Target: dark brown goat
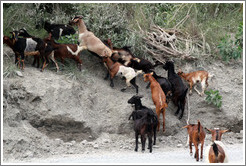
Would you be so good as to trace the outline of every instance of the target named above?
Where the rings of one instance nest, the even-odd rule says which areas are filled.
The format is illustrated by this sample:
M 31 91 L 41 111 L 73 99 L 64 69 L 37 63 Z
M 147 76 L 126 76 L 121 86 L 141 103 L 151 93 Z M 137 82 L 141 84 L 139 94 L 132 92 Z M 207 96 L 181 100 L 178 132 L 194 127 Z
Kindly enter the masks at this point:
M 55 42 L 50 33 L 49 37 L 48 37 L 43 40 L 47 43 L 50 43 L 53 48 L 55 49 L 54 52 L 54 58 L 52 59 L 56 58 L 60 58 L 63 64 L 66 58 L 70 58 L 74 60 L 76 63 L 77 61 L 77 65 L 80 71 L 82 68 L 82 60 L 78 57 L 80 56 L 78 56 L 71 54 L 69 50 L 76 51 L 78 49 L 78 45 L 74 44 L 60 44 Z M 55 62 L 57 69 L 58 72 L 59 68 L 56 62 L 54 61 L 56 60 L 52 60 Z

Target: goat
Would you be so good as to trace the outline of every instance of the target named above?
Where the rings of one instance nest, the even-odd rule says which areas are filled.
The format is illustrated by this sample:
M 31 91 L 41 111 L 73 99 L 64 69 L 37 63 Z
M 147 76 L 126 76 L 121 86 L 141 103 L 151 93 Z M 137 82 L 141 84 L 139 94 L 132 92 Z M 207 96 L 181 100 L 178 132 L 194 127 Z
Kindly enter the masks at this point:
M 155 79 L 160 85 L 166 96 L 166 99 L 167 105 L 171 99 L 172 95 L 172 87 L 170 82 L 164 77 L 160 77 L 162 76 L 157 75 L 155 71 L 151 71 L 153 72 L 153 75 L 152 75 Z M 146 89 L 148 89 L 150 85 L 150 83 L 148 83 L 148 86 L 147 84 Z
M 130 67 L 132 66 L 128 66 L 128 65 L 133 57 L 134 59 L 135 57 L 131 51 L 130 50 L 130 46 L 125 46 L 121 48 L 113 47 L 113 45 L 111 39 L 106 39 L 108 40 L 103 40 L 103 43 L 108 47 L 114 52 L 117 52 L 117 54 L 112 54 L 111 58 L 114 62 L 118 62 L 126 66 Z M 137 69 L 140 70 L 142 69 Z
M 190 124 L 183 127 L 183 128 L 187 128 L 187 130 L 189 137 L 189 143 L 190 151 L 190 155 L 192 155 L 192 143 L 194 144 L 195 148 L 195 154 L 194 158 L 196 158 L 196 161 L 199 161 L 199 151 L 198 147 L 200 143 L 201 145 L 201 153 L 200 158 L 202 161 L 203 157 L 203 148 L 206 135 L 205 131 L 204 131 L 202 126 L 199 120 L 198 119 L 198 123 L 197 125 L 195 124 Z
M 146 135 L 147 135 L 149 144 L 148 147 L 150 151 L 151 154 L 152 150 L 152 140 L 154 128 L 155 118 L 156 118 L 153 113 L 147 112 L 144 116 L 139 119 L 135 118 L 140 111 L 138 109 L 137 111 L 133 111 L 132 115 L 133 117 L 134 122 L 135 140 L 136 138 L 135 143 L 136 143 L 135 150 L 137 153 L 138 149 L 138 136 L 141 135 L 142 152 L 143 151 L 145 150 Z
M 16 65 L 18 61 L 19 67 L 21 66 L 20 60 L 22 63 L 22 70 L 24 70 L 25 66 L 24 61 L 25 55 L 31 55 L 40 56 L 43 58 L 44 58 L 45 48 L 45 43 L 39 38 L 18 38 L 19 31 L 14 31 L 9 33 L 13 34 L 12 35 L 11 41 L 8 42 L 9 44 L 12 43 L 11 46 L 15 54 L 15 61 Z M 19 58 L 20 55 L 21 59 L 21 61 Z M 39 67 L 38 65 L 37 67 Z M 39 63 L 38 64 L 39 66 Z
M 136 76 L 142 72 L 141 70 L 136 72 L 135 71 L 135 70 L 129 67 L 126 67 L 121 64 L 117 62 L 114 63 L 110 58 L 111 57 L 104 57 L 103 60 L 104 63 L 106 63 L 107 68 L 110 74 L 110 86 L 112 87 L 114 86 L 113 82 L 113 78 L 116 76 L 121 75 L 123 77 L 125 77 L 126 81 L 127 87 L 121 89 L 122 92 L 126 90 L 126 88 L 130 86 L 131 84 L 135 87 L 136 91 L 136 94 L 138 94 L 138 85 L 136 85 Z
M 224 144 L 221 141 L 222 134 L 229 131 L 230 130 L 221 130 L 218 128 L 214 128 L 213 130 L 205 128 L 206 129 L 210 132 L 211 132 L 212 136 L 212 142 L 207 148 L 205 152 L 205 156 L 206 162 L 213 163 L 228 163 L 228 158 L 226 153 Z
M 208 88 L 208 78 L 213 76 L 214 75 L 210 75 L 207 71 L 201 70 L 203 71 L 197 71 L 189 73 L 184 73 L 180 68 L 177 74 L 182 78 L 188 82 L 190 87 L 190 91 L 189 94 L 192 94 L 192 88 L 194 84 L 195 84 L 194 88 L 199 95 L 201 96 L 203 95 L 206 88 L 207 86 Z M 197 83 L 200 82 L 202 87 L 202 91 L 200 93 L 196 88 L 196 83 Z
M 63 24 L 50 24 L 49 22 L 45 21 L 44 25 L 44 29 L 49 33 L 51 33 L 53 38 L 55 39 L 59 39 L 60 36 L 70 35 L 71 34 L 75 34 L 76 32 L 72 26 Z
M 43 53 L 44 53 L 42 59 L 43 57 L 43 62 L 44 60 L 41 71 L 43 71 L 43 70 L 46 65 L 46 61 L 47 63 L 49 62 L 49 58 L 48 58 L 51 53 L 53 55 L 54 54 L 53 51 L 53 47 L 49 44 L 46 43 L 39 38 L 38 39 L 41 44 L 41 45 L 45 45 L 45 49 Z M 30 38 L 35 39 L 37 38 L 31 35 L 24 29 L 20 29 L 18 33 L 18 36 L 21 36 L 25 38 Z M 38 68 L 39 64 L 39 56 L 37 55 L 36 54 L 33 64 L 34 65 L 36 59 L 38 60 L 37 63 L 38 63 L 37 66 Z M 53 59 L 52 60 L 56 63 Z
M 151 111 L 153 110 L 147 107 L 142 105 L 141 100 L 141 98 L 144 96 L 139 96 L 135 95 L 131 97 L 128 101 L 128 103 L 134 106 L 135 107 L 135 111 L 137 111 L 137 114 L 133 114 L 133 113 L 129 116 L 128 120 L 130 120 L 132 116 L 133 120 L 142 118 L 142 117 L 148 113 L 149 113 L 155 117 L 153 120 L 153 123 L 154 141 L 153 145 L 156 145 L 156 133 L 158 122 L 158 118 L 155 112 Z
M 95 53 L 101 57 L 111 57 L 112 53 L 113 53 L 111 49 L 107 47 L 104 43 L 91 32 L 87 30 L 87 28 L 84 23 L 81 16 L 76 16 L 68 23 L 71 25 L 77 25 L 79 30 L 79 39 L 78 37 L 79 46 L 76 52 L 71 51 L 72 54 L 74 55 L 78 55 L 78 53 L 85 49 L 87 49 Z
M 152 73 L 146 73 L 148 74 L 144 74 L 144 80 L 145 82 L 149 81 L 150 82 L 150 86 L 152 95 L 152 99 L 154 104 L 156 108 L 156 113 L 158 117 L 158 130 L 157 128 L 158 132 L 160 128 L 160 113 L 162 113 L 163 117 L 163 133 L 165 130 L 165 110 L 168 106 L 166 102 L 166 97 L 162 89 L 159 84 L 154 78 L 152 75 L 154 74 Z
M 178 107 L 177 112 L 176 110 L 175 115 L 178 115 L 181 108 L 181 113 L 179 117 L 180 120 L 183 116 L 184 111 L 185 107 L 185 103 L 186 101 L 185 99 L 188 89 L 184 84 L 182 81 L 182 79 L 175 73 L 174 66 L 173 62 L 169 61 L 167 61 L 163 66 L 164 69 L 167 70 L 168 70 L 168 79 L 171 84 L 172 88 L 172 100 L 174 104 Z
M 43 40 L 47 43 L 50 43 L 53 48 L 55 48 L 54 55 L 54 57 L 52 57 L 53 60 L 56 65 L 57 69 L 57 72 L 59 69 L 58 64 L 56 62 L 54 58 L 60 58 L 62 62 L 63 64 L 65 59 L 66 58 L 70 58 L 77 62 L 77 65 L 80 71 L 82 70 L 82 60 L 78 57 L 80 56 L 76 56 L 70 53 L 70 50 L 75 51 L 78 49 L 78 45 L 74 44 L 64 44 L 56 43 L 52 37 L 53 37 L 51 33 L 48 37 Z

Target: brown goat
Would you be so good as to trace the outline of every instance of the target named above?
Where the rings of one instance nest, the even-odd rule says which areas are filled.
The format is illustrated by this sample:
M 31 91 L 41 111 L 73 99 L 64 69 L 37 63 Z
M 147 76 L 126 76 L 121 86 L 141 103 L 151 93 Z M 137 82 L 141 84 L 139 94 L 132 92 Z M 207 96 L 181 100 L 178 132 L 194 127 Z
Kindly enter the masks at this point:
M 152 75 L 153 75 L 153 71 L 152 73 L 144 74 L 144 81 L 147 82 L 149 81 L 150 82 L 150 86 L 152 95 L 152 99 L 154 104 L 156 107 L 156 113 L 158 117 L 158 126 L 157 130 L 159 131 L 160 127 L 160 113 L 164 114 L 163 115 L 163 133 L 165 130 L 165 110 L 168 106 L 166 102 L 166 98 L 165 94 L 162 89 L 160 85 L 155 79 Z
M 110 57 L 104 57 L 103 60 L 104 64 L 105 63 L 110 75 L 110 82 L 111 80 L 110 86 L 112 87 L 114 86 L 113 82 L 113 78 L 116 76 L 120 76 L 125 77 L 127 86 L 125 88 L 121 89 L 122 92 L 126 90 L 126 88 L 130 86 L 131 84 L 135 87 L 136 91 L 136 94 L 138 94 L 138 85 L 136 85 L 136 76 L 141 73 L 143 72 L 140 70 L 136 72 L 135 71 L 133 68 L 124 66 L 118 62 L 113 62 Z
M 70 58 L 77 62 L 77 65 L 79 69 L 80 71 L 82 66 L 82 61 L 78 56 L 71 54 L 69 50 L 76 51 L 78 49 L 78 45 L 74 44 L 60 44 L 55 42 L 50 33 L 48 37 L 44 39 L 45 42 L 51 44 L 51 46 L 55 49 L 53 55 L 52 53 L 50 58 L 51 58 L 55 64 L 58 72 L 59 68 L 59 67 L 56 61 L 55 62 L 55 58 L 60 58 L 63 64 L 65 58 Z
M 212 142 L 208 147 L 206 150 L 205 154 L 206 156 L 206 161 L 210 163 L 226 163 L 228 162 L 228 158 L 226 153 L 225 150 L 224 144 L 221 141 L 222 134 L 229 131 L 230 130 L 221 130 L 218 128 L 214 128 L 213 130 L 205 128 L 210 132 L 211 132 L 212 136 Z
M 201 125 L 199 120 L 198 119 L 198 123 L 197 125 L 195 124 L 190 124 L 183 127 L 183 128 L 187 128 L 188 133 L 189 137 L 189 141 L 190 153 L 192 156 L 192 143 L 194 144 L 195 148 L 196 149 L 194 158 L 196 158 L 196 161 L 199 161 L 199 151 L 198 147 L 200 143 L 201 145 L 201 154 L 200 158 L 202 161 L 203 157 L 203 148 L 206 134 L 204 130 L 203 129 L 202 125 Z
M 111 57 L 112 53 L 113 53 L 109 47 L 108 47 L 98 38 L 91 32 L 87 30 L 87 28 L 84 23 L 81 16 L 76 16 L 68 23 L 71 25 L 77 25 L 79 30 L 79 38 L 78 36 L 79 48 L 74 54 L 74 52 L 70 52 L 74 55 L 76 55 L 81 51 L 85 49 L 87 49 L 95 53 L 101 57 Z
M 184 73 L 180 68 L 179 71 L 177 74 L 189 83 L 190 87 L 190 94 L 192 94 L 192 89 L 193 85 L 197 83 L 200 82 L 202 87 L 202 92 L 199 92 L 196 88 L 196 84 L 194 87 L 194 88 L 199 95 L 201 96 L 203 95 L 206 88 L 207 86 L 208 88 L 208 78 L 213 76 L 214 75 L 210 75 L 207 71 L 201 70 L 203 71 L 197 71 L 189 73 Z

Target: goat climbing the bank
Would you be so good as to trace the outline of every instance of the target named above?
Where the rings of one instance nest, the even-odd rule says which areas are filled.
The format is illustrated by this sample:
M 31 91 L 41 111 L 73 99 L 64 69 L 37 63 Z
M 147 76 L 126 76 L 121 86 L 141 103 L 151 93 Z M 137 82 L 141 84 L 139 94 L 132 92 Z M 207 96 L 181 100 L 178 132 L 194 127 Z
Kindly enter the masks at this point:
M 133 120 L 142 118 L 142 117 L 148 113 L 152 115 L 153 115 L 153 120 L 152 118 L 153 123 L 154 141 L 153 145 L 156 145 L 156 133 L 158 122 L 158 118 L 155 112 L 153 112 L 153 110 L 147 107 L 142 105 L 141 98 L 144 96 L 141 96 L 135 95 L 131 97 L 128 101 L 128 103 L 132 105 L 133 107 L 134 105 L 134 110 L 130 116 L 129 117 L 129 121 L 132 117 Z M 135 111 L 137 112 L 134 112 Z
M 227 132 L 230 130 L 221 130 L 218 128 L 214 128 L 213 130 L 205 128 L 212 134 L 212 142 L 207 148 L 205 154 L 205 161 L 211 163 L 228 163 L 228 158 L 227 154 L 225 150 L 225 147 L 221 140 L 222 134 Z
M 72 26 L 64 24 L 52 24 L 46 21 L 45 21 L 44 25 L 44 29 L 49 33 L 51 33 L 53 38 L 55 39 L 59 39 L 59 37 L 67 35 L 75 34 L 76 32 Z
M 166 102 L 166 97 L 162 89 L 159 84 L 154 78 L 152 75 L 154 74 L 152 73 L 146 73 L 148 74 L 144 74 L 144 81 L 147 82 L 149 81 L 150 83 L 150 85 L 152 97 L 153 102 L 156 108 L 156 113 L 158 117 L 158 130 L 157 128 L 158 132 L 160 128 L 160 113 L 162 113 L 163 117 L 163 133 L 165 130 L 165 110 L 168 106 Z
M 117 62 L 114 63 L 111 59 L 110 57 L 104 57 L 103 60 L 104 63 L 106 63 L 107 68 L 110 74 L 110 86 L 112 87 L 114 86 L 113 82 L 113 78 L 116 76 L 121 76 L 125 78 L 126 80 L 127 87 L 126 87 L 120 90 L 123 91 L 125 91 L 128 86 L 129 88 L 131 84 L 135 87 L 136 91 L 136 94 L 138 94 L 138 85 L 136 85 L 136 76 L 142 72 L 141 70 L 136 72 L 135 71 L 135 70 L 129 67 L 126 67 L 121 64 Z
M 172 61 L 167 61 L 163 66 L 164 69 L 168 71 L 168 79 L 172 86 L 172 100 L 175 106 L 176 105 L 178 107 L 177 112 L 176 110 L 175 115 L 178 115 L 180 110 L 181 110 L 181 113 L 179 117 L 180 120 L 183 116 L 184 111 L 185 107 L 186 100 L 185 100 L 188 89 L 184 84 L 182 81 L 182 80 L 179 75 L 176 74 L 174 69 L 174 65 Z
M 193 85 L 195 85 L 194 88 L 199 95 L 202 96 L 204 95 L 204 90 L 205 92 L 206 87 L 208 87 L 208 78 L 212 77 L 214 75 L 209 74 L 208 72 L 203 70 L 199 71 L 197 71 L 189 73 L 184 73 L 180 68 L 177 74 L 182 78 L 188 82 L 190 87 L 190 91 L 189 94 L 192 94 L 192 89 Z M 196 83 L 197 83 L 200 82 L 201 84 L 202 90 L 200 93 L 196 88 Z
M 48 37 L 43 40 L 47 43 L 51 44 L 51 46 L 55 49 L 54 52 L 54 57 L 51 57 L 51 58 L 56 65 L 57 71 L 59 70 L 59 67 L 55 59 L 56 58 L 60 58 L 63 64 L 66 58 L 70 58 L 74 60 L 77 64 L 78 69 L 81 71 L 82 69 L 82 61 L 78 56 L 71 54 L 70 50 L 74 51 L 78 50 L 78 45 L 74 44 L 64 44 L 56 43 L 52 37 L 53 37 L 50 33 Z
M 162 89 L 166 96 L 166 100 L 167 104 L 168 104 L 172 97 L 172 87 L 170 82 L 164 77 L 157 75 L 155 71 L 151 71 L 153 72 L 153 75 L 152 75 L 155 79 L 160 85 Z M 146 89 L 149 88 L 150 84 L 149 82 L 148 85 L 147 84 Z
M 95 36 L 92 32 L 88 31 L 86 26 L 85 25 L 84 21 L 83 21 L 81 16 L 76 16 L 68 23 L 71 25 L 77 25 L 79 30 L 79 38 L 78 36 L 79 47 L 76 52 L 71 51 L 71 52 L 73 55 L 77 55 L 83 50 L 87 49 L 95 53 L 101 57 L 111 57 L 112 53 L 113 53 L 111 49 L 104 44 L 100 39 Z
M 199 120 L 198 119 L 198 123 L 197 125 L 195 124 L 190 124 L 183 127 L 183 128 L 187 128 L 187 130 L 189 137 L 189 141 L 190 153 L 192 156 L 192 143 L 195 147 L 195 154 L 194 158 L 196 158 L 196 161 L 199 161 L 199 149 L 198 147 L 200 143 L 201 145 L 201 153 L 200 158 L 202 161 L 203 157 L 203 148 L 206 135 L 206 134 Z

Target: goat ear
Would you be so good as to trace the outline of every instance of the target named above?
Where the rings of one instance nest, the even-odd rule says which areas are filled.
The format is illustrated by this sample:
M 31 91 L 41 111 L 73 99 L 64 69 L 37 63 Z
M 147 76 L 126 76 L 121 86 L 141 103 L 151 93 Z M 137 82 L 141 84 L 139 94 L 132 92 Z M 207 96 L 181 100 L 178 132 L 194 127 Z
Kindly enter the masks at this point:
M 139 95 L 139 98 L 143 98 L 144 96 L 143 95 Z
M 210 132 L 212 132 L 212 130 L 205 127 L 206 130 Z
M 221 132 L 222 134 L 226 132 L 229 132 L 231 130 L 221 130 Z
M 185 126 L 181 128 L 188 128 L 190 126 L 188 125 Z

